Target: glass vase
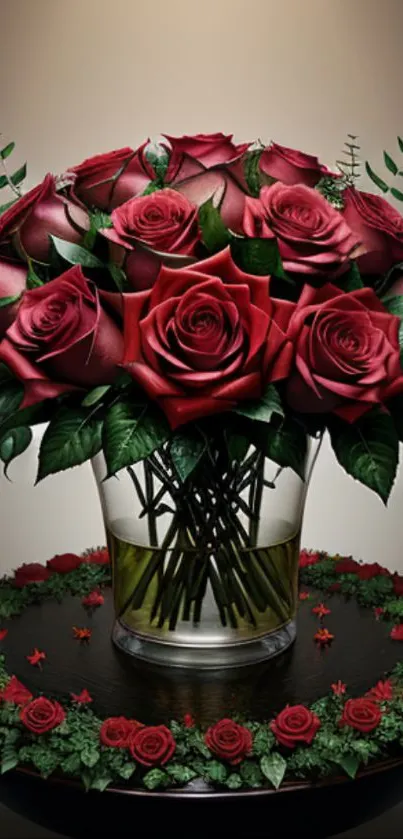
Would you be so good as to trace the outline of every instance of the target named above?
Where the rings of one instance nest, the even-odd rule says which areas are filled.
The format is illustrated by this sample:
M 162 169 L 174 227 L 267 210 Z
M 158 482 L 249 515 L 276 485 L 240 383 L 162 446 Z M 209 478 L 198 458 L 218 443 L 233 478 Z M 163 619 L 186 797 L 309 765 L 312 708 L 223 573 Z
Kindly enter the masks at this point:
M 296 635 L 297 584 L 301 526 L 309 479 L 320 444 L 319 440 L 310 440 L 300 477 L 290 468 L 282 468 L 251 446 L 232 455 L 224 444 L 202 458 L 188 477 L 179 475 L 168 445 L 143 461 L 128 467 L 109 479 L 103 454 L 99 453 L 92 462 L 101 502 L 112 565 L 115 616 L 112 639 L 120 649 L 143 660 L 170 666 L 203 668 L 232 667 L 255 663 L 278 654 L 291 645 Z

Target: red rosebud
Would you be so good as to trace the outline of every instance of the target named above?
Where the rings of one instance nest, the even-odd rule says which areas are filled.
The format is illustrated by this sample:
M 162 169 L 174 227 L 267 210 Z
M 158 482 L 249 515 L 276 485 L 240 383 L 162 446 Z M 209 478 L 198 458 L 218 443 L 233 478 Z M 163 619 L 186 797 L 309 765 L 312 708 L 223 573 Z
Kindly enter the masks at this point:
M 69 573 L 72 571 L 77 569 L 82 563 L 82 558 L 76 554 L 70 553 L 64 553 L 66 554 L 56 555 L 51 559 L 47 561 L 47 568 L 54 572 L 61 574 Z
M 104 597 L 99 590 L 95 589 L 86 596 L 82 598 L 82 604 L 84 607 L 92 609 L 104 605 Z
M 383 607 L 374 607 L 373 611 L 376 619 L 379 620 L 380 617 L 384 614 L 385 610 Z
M 320 619 L 321 619 L 325 616 L 331 613 L 331 609 L 327 608 L 322 602 L 315 607 L 312 608 L 312 613 L 318 617 Z
M 301 550 L 299 558 L 299 567 L 302 568 L 308 567 L 315 564 L 320 561 L 322 555 L 318 552 L 313 552 L 305 549 Z
M 249 729 L 237 723 L 230 719 L 223 719 L 206 730 L 205 739 L 205 743 L 212 753 L 218 757 L 225 760 L 231 765 L 237 765 L 247 756 L 251 753 L 253 742 L 252 734 Z
M 300 593 L 299 591 L 299 599 L 300 601 L 304 601 L 310 598 L 310 596 L 309 592 L 305 591 L 301 591 Z
M 193 728 L 195 725 L 195 721 L 192 715 L 188 713 L 184 715 L 183 722 L 185 728 Z
M 20 713 L 20 718 L 24 725 L 32 732 L 39 735 L 43 734 L 57 727 L 65 718 L 65 713 L 63 708 L 58 702 L 49 700 L 43 696 L 33 700 L 24 706 Z
M 31 583 L 38 583 L 48 580 L 51 574 L 50 570 L 44 566 L 38 563 L 25 563 L 15 570 L 14 575 L 13 585 L 18 588 L 22 588 Z
M 71 697 L 74 702 L 78 704 L 88 704 L 93 702 L 93 700 L 87 689 L 83 689 L 80 694 L 77 694 L 71 693 Z
M 394 626 L 391 631 L 390 634 L 391 639 L 398 641 L 403 641 L 403 623 L 401 623 Z
M 275 719 L 270 723 L 270 727 L 278 742 L 289 748 L 295 748 L 298 744 L 303 743 L 310 744 L 313 740 L 317 732 L 321 725 L 320 719 L 311 711 L 303 705 L 298 705 L 294 706 L 288 706 L 279 713 Z
M 341 719 L 339 721 L 340 726 L 346 725 L 355 729 L 363 733 L 368 733 L 375 729 L 379 724 L 381 720 L 381 712 L 377 704 L 370 699 L 365 698 L 350 699 L 345 703 Z
M 336 696 L 342 696 L 346 691 L 346 684 L 344 683 L 340 680 L 336 681 L 338 682 L 331 684 L 331 688 L 333 692 Z
M 384 681 L 380 680 L 371 690 L 367 692 L 366 696 L 372 700 L 382 702 L 391 700 L 393 697 L 393 688 L 391 680 L 386 680 Z
M 14 703 L 21 706 L 32 700 L 32 693 L 14 676 L 12 676 L 4 689 L 0 693 L 0 698 L 4 701 Z
M 158 726 L 142 726 L 137 728 L 130 738 L 129 746 L 131 754 L 135 761 L 147 767 L 160 766 L 164 765 L 170 760 L 176 749 L 176 742 L 170 730 L 164 725 Z

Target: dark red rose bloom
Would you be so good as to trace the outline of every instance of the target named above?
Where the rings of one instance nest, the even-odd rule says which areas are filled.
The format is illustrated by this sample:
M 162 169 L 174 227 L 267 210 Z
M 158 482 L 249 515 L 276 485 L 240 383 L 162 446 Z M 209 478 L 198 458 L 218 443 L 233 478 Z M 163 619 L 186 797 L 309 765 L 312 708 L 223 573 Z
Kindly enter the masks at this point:
M 301 550 L 299 558 L 299 567 L 302 568 L 308 567 L 316 564 L 320 561 L 321 557 L 319 552 L 314 552 L 307 550 Z
M 316 715 L 303 705 L 296 705 L 294 706 L 288 706 L 279 713 L 275 719 L 270 723 L 270 727 L 278 742 L 289 748 L 295 748 L 298 744 L 303 743 L 310 744 L 314 738 L 321 724 L 320 720 Z
M 20 718 L 24 725 L 32 732 L 39 735 L 43 734 L 57 727 L 65 718 L 65 712 L 61 705 L 56 701 L 52 701 L 44 697 L 40 697 L 33 700 L 24 706 L 20 713 Z
M 388 701 L 392 700 L 393 696 L 393 688 L 391 680 L 386 680 L 384 681 L 380 680 L 371 690 L 367 692 L 366 696 L 376 702 L 381 702 Z
M 120 717 L 112 717 L 105 720 L 102 724 L 100 730 L 100 740 L 105 746 L 121 748 L 125 748 L 129 745 L 129 740 L 136 726 L 134 725 L 133 721 L 122 716 Z
M 192 267 L 175 270 L 163 267 L 152 290 L 124 296 L 125 349 L 123 366 L 146 391 L 148 395 L 159 403 L 173 428 L 200 417 L 229 410 L 245 399 L 258 398 L 269 382 L 278 381 L 288 375 L 292 349 L 283 336 L 295 304 L 269 297 L 269 278 L 249 275 L 237 268 L 227 249 Z
M 28 689 L 13 675 L 5 687 L 0 693 L 0 698 L 4 701 L 14 703 L 20 706 L 24 705 L 32 699 L 32 695 Z
M 358 566 L 357 573 L 359 579 L 363 581 L 370 580 L 377 576 L 390 576 L 390 572 L 385 568 L 381 566 L 377 563 L 366 563 Z
M 173 156 L 182 155 L 184 154 L 195 159 L 201 163 L 207 168 L 230 161 L 245 152 L 249 144 L 233 144 L 233 135 L 225 135 L 220 132 L 216 133 L 208 134 L 185 135 L 180 137 L 176 137 L 165 134 L 164 137 L 168 140 L 171 147 Z
M 395 264 L 403 261 L 403 216 L 383 198 L 379 196 L 359 191 L 353 188 L 349 188 L 343 192 L 344 211 L 343 215 L 347 223 L 362 243 L 366 252 L 358 258 L 358 262 L 361 273 L 366 274 L 384 273 Z
M 246 235 L 253 237 L 276 237 L 285 270 L 291 274 L 298 275 L 301 282 L 308 282 L 316 285 L 323 281 L 339 276 L 348 266 L 349 257 L 358 246 L 358 239 L 352 232 L 342 215 L 317 191 L 301 185 L 291 186 L 276 183 L 262 188 L 258 199 L 247 197 L 245 201 L 243 228 Z
M 346 725 L 355 729 L 363 733 L 368 733 L 375 729 L 380 723 L 382 714 L 377 704 L 368 698 L 364 698 L 350 699 L 345 703 L 341 719 L 339 721 L 339 725 L 343 726 Z
M 393 574 L 393 590 L 397 597 L 403 597 L 403 577 L 397 574 Z
M 26 287 L 27 267 L 23 264 L 17 261 L 0 257 L 0 301 L 5 298 L 11 298 L 9 305 L 2 305 L 0 309 L 0 340 L 8 328 L 13 322 L 16 316 L 21 300 L 21 296 Z M 19 295 L 18 300 L 11 300 Z
M 160 766 L 166 764 L 174 754 L 176 747 L 176 743 L 170 730 L 164 725 L 158 726 L 146 726 L 138 728 L 131 736 L 129 746 L 131 754 L 135 761 L 147 767 Z
M 51 282 L 25 293 L 14 322 L 7 332 L 0 345 L 0 358 L 24 384 L 25 392 L 22 407 L 26 407 L 47 398 L 52 398 L 80 387 L 86 388 L 113 382 L 118 371 L 117 366 L 123 357 L 123 338 L 117 325 L 101 306 L 98 291 L 94 285 L 84 277 L 81 266 L 75 266 Z
M 144 150 L 147 144 L 143 144 L 137 151 L 127 147 L 107 153 L 97 155 L 87 159 L 77 166 L 68 171 L 74 175 L 73 194 L 86 204 L 100 209 L 109 211 L 127 201 L 134 196 L 140 195 L 155 177 L 154 170 L 148 162 Z
M 48 263 L 50 252 L 50 241 L 49 236 L 53 235 L 75 244 L 80 243 L 89 225 L 87 213 L 83 209 L 56 192 L 54 176 L 48 174 L 42 183 L 24 195 L 0 217 L 0 240 L 14 240 L 17 251 L 37 261 Z
M 18 588 L 22 588 L 31 583 L 37 583 L 45 581 L 50 577 L 51 573 L 49 569 L 38 563 L 24 563 L 14 571 L 13 585 Z
M 264 149 L 260 159 L 260 169 L 264 174 L 281 182 L 287 185 L 303 184 L 309 187 L 314 187 L 323 176 L 329 174 L 329 170 L 325 166 L 321 165 L 317 157 L 272 142 L 269 146 Z
M 241 762 L 244 758 L 250 754 L 252 750 L 253 740 L 251 732 L 245 727 L 236 723 L 230 719 L 223 719 L 206 730 L 205 738 L 205 742 L 207 746 L 214 755 L 225 760 L 231 765 L 235 765 Z
M 352 573 L 357 574 L 359 567 L 359 563 L 354 560 L 350 557 L 345 557 L 335 562 L 334 568 L 335 572 L 341 574 L 347 574 Z
M 242 233 L 242 222 L 247 194 L 246 187 L 243 176 L 243 172 L 239 170 L 239 161 L 235 160 L 234 163 L 222 164 L 212 169 L 204 169 L 200 167 L 201 171 L 189 177 L 183 178 L 183 171 L 176 176 L 173 182 L 175 189 L 183 195 L 193 204 L 199 207 L 209 200 L 218 208 L 222 219 L 226 227 L 236 232 Z
M 295 363 L 288 379 L 286 392 L 289 405 L 296 411 L 314 413 L 333 412 L 343 419 L 353 422 L 375 405 L 381 405 L 393 396 L 403 391 L 403 375 L 400 363 L 399 331 L 400 319 L 388 313 L 372 289 L 365 288 L 345 294 L 329 283 L 320 289 L 316 289 L 308 285 L 304 286 L 294 313 L 291 317 L 287 334 L 295 349 Z
M 106 565 L 110 563 L 110 558 L 109 553 L 107 547 L 102 549 L 98 549 L 86 555 L 82 558 L 84 563 L 88 563 L 100 565 Z
M 47 561 L 47 568 L 54 572 L 61 574 L 69 573 L 79 567 L 82 563 L 82 558 L 76 554 L 68 553 L 60 555 L 56 555 L 51 559 Z
M 403 641 L 403 623 L 401 623 L 396 625 L 391 629 L 390 636 L 392 640 L 401 641 Z

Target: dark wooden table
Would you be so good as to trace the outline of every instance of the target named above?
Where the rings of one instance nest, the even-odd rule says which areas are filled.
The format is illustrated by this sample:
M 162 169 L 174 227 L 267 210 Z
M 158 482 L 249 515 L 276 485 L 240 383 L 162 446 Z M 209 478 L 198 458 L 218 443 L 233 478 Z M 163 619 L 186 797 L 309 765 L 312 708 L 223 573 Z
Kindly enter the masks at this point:
M 11 622 L 4 646 L 8 669 L 32 689 L 61 698 L 87 688 L 94 698 L 94 710 L 103 716 L 124 715 L 149 723 L 162 723 L 190 712 L 203 726 L 238 711 L 254 719 L 266 719 L 288 703 L 309 703 L 327 692 L 331 683 L 341 678 L 354 696 L 364 693 L 402 657 L 402 646 L 390 640 L 386 626 L 375 620 L 372 612 L 334 595 L 329 602 L 333 611 L 325 623 L 336 637 L 330 649 L 319 649 L 312 640 L 318 623 L 311 613 L 312 602 L 301 603 L 297 643 L 287 654 L 267 664 L 234 672 L 205 672 L 173 671 L 139 665 L 114 649 L 109 639 L 113 613 L 110 592 L 103 607 L 88 619 L 78 598 L 66 598 L 61 605 L 53 602 L 30 608 Z M 339 778 L 315 786 L 295 784 L 278 791 L 216 792 L 212 795 L 124 790 L 85 793 L 75 785 L 52 777 L 46 782 L 34 776 L 14 771 L 0 780 L 0 800 L 11 810 L 56 833 L 75 838 L 108 835 L 125 836 L 140 831 L 148 837 L 161 836 L 190 837 L 215 836 L 248 837 L 309 836 L 315 839 L 332 836 L 376 817 L 403 800 L 403 763 L 378 766 L 354 782 Z M 29 665 L 25 657 L 35 646 L 47 652 L 47 661 L 42 671 Z M 91 626 L 93 633 L 89 646 L 80 645 L 72 638 L 72 626 Z M 3 833 L 0 823 L 0 838 L 13 834 Z

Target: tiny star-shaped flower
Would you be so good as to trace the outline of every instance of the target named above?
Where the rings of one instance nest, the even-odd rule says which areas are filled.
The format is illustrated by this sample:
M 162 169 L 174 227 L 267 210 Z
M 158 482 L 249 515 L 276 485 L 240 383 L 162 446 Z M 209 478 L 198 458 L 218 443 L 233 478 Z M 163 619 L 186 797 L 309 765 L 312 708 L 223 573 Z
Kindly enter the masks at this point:
M 403 623 L 401 623 L 396 625 L 391 629 L 390 636 L 392 640 L 401 641 L 403 641 Z
M 41 661 L 46 659 L 46 655 L 43 651 L 39 651 L 36 647 L 34 650 L 32 654 L 31 655 L 27 655 L 26 658 L 31 665 L 33 666 L 37 666 L 41 667 Z
M 321 619 L 325 616 L 331 613 L 331 609 L 327 608 L 322 602 L 315 607 L 312 608 L 312 613 L 316 615 L 319 619 Z
M 333 692 L 336 696 L 342 696 L 346 691 L 346 684 L 344 683 L 339 679 L 336 683 L 331 684 L 331 688 Z
M 83 689 L 80 694 L 77 694 L 71 693 L 71 697 L 74 702 L 78 704 L 88 704 L 93 702 L 93 700 L 87 689 Z
M 376 619 L 377 621 L 383 615 L 385 610 L 384 609 L 383 607 L 374 607 L 373 611 Z
M 392 700 L 393 696 L 393 687 L 390 679 L 384 681 L 380 680 L 366 695 L 367 697 L 379 702 Z
M 302 601 L 308 600 L 310 596 L 309 592 L 305 591 L 301 591 L 300 593 L 299 591 L 299 600 Z
M 3 641 L 6 637 L 8 633 L 8 629 L 4 628 L 5 629 L 0 629 L 0 641 Z
M 318 644 L 322 646 L 327 645 L 333 641 L 334 635 L 329 632 L 326 628 L 318 630 L 314 635 L 314 639 Z
M 99 590 L 95 589 L 86 596 L 82 598 L 82 605 L 87 608 L 96 608 L 104 604 L 104 597 Z
M 81 642 L 90 640 L 93 631 L 85 627 L 81 628 L 73 626 L 73 634 L 75 639 Z

